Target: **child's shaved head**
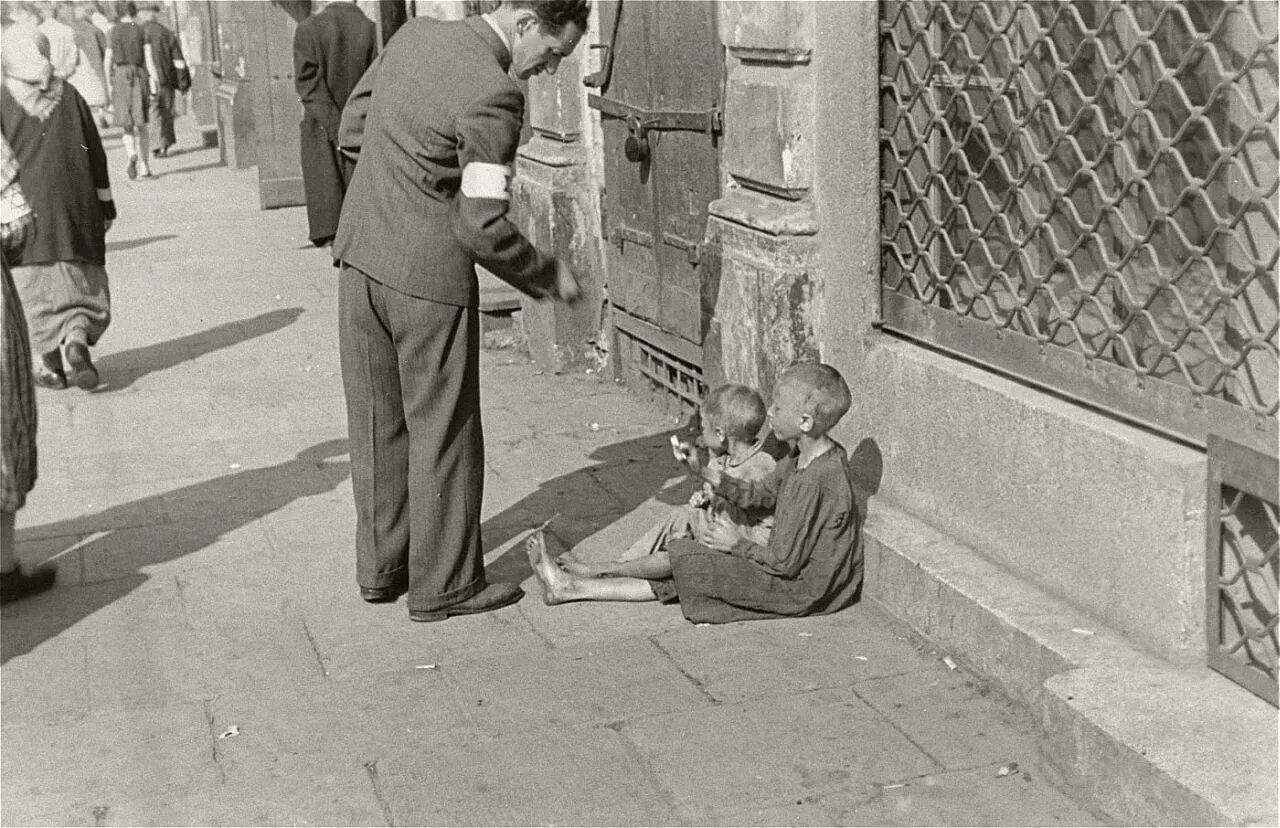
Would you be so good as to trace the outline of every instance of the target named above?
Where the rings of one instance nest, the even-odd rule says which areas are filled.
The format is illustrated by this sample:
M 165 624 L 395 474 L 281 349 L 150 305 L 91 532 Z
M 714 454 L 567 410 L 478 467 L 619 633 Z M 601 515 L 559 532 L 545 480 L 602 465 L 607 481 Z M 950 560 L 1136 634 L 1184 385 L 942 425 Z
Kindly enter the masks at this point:
M 852 404 L 850 389 L 841 374 L 830 365 L 819 363 L 802 363 L 793 366 L 784 371 L 778 381 L 779 385 L 786 383 L 803 391 L 805 402 L 804 408 L 814 421 L 814 435 L 827 433 L 847 412 Z
M 716 388 L 709 392 L 702 405 L 702 416 L 715 427 L 722 428 L 727 437 L 743 442 L 750 443 L 755 441 L 763 428 L 767 415 L 766 406 L 760 394 L 748 386 L 737 384 L 727 384 Z

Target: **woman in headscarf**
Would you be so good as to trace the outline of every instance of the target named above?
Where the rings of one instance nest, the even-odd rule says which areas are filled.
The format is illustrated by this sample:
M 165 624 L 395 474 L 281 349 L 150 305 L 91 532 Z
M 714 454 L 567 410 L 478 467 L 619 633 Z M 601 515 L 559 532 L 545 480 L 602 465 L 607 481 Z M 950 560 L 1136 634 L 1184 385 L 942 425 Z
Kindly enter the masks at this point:
M 0 61 L 3 71 L 3 87 L 0 91 L 0 125 L 18 166 L 18 180 L 39 222 L 39 232 L 11 259 L 12 273 L 26 316 L 33 351 L 39 358 L 34 380 L 45 388 L 67 388 L 68 381 L 87 391 L 98 385 L 99 377 L 89 352 L 110 323 L 110 300 L 105 261 L 105 234 L 115 216 L 105 155 L 90 109 L 78 92 L 53 74 L 38 34 L 34 40 L 25 28 L 12 27 L 4 31 Z
M 36 413 L 28 336 L 22 309 L 8 265 L 8 255 L 21 250 L 33 233 L 34 216 L 17 183 L 17 171 L 8 142 L 0 135 L 0 396 L 3 400 L 0 410 L 0 603 L 6 603 L 44 591 L 53 585 L 56 575 L 53 567 L 42 567 L 30 572 L 23 571 L 16 558 L 15 539 L 15 518 L 36 480 Z

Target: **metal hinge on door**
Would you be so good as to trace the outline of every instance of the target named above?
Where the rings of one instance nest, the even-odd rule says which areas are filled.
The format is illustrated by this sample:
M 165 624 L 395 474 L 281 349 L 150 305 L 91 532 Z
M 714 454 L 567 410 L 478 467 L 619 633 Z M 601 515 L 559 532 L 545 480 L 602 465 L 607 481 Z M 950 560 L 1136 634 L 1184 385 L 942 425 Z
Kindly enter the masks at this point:
M 600 95 L 588 94 L 589 107 L 600 110 L 602 117 L 624 120 L 627 124 L 630 134 L 626 142 L 624 150 L 628 161 L 641 162 L 649 157 L 648 131 L 686 131 L 701 132 L 711 137 L 723 131 L 723 117 L 719 106 L 703 111 L 647 110 Z

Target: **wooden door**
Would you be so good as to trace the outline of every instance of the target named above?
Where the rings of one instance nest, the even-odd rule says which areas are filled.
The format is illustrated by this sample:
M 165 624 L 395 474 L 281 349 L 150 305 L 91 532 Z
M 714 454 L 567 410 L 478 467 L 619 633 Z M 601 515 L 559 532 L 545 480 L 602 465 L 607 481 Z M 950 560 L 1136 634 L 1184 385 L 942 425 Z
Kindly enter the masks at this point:
M 716 3 L 706 1 L 617 0 L 601 4 L 601 30 L 607 38 L 616 25 L 609 85 L 599 88 L 591 102 L 603 115 L 606 192 L 605 209 L 609 294 L 621 326 L 630 325 L 633 334 L 663 341 L 652 343 L 700 368 L 704 326 L 702 309 L 701 260 L 707 204 L 719 196 L 719 110 L 723 96 L 724 62 L 716 24 Z M 647 144 L 647 157 L 630 161 L 627 151 L 627 139 L 633 139 L 632 160 L 637 144 Z M 639 142 L 637 125 L 652 124 Z

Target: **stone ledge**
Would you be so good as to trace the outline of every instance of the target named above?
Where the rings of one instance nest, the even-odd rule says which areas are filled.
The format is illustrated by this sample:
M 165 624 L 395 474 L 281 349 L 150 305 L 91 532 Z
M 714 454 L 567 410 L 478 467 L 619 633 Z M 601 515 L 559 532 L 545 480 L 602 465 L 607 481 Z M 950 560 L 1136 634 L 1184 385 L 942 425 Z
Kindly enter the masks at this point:
M 867 590 L 870 597 L 900 619 L 947 650 L 1040 718 L 1047 754 L 1072 786 L 1078 786 L 1104 811 L 1125 824 L 1277 825 L 1275 708 L 1206 668 L 1178 668 L 1145 653 L 1079 610 L 1047 594 L 899 510 L 873 501 L 867 525 Z

